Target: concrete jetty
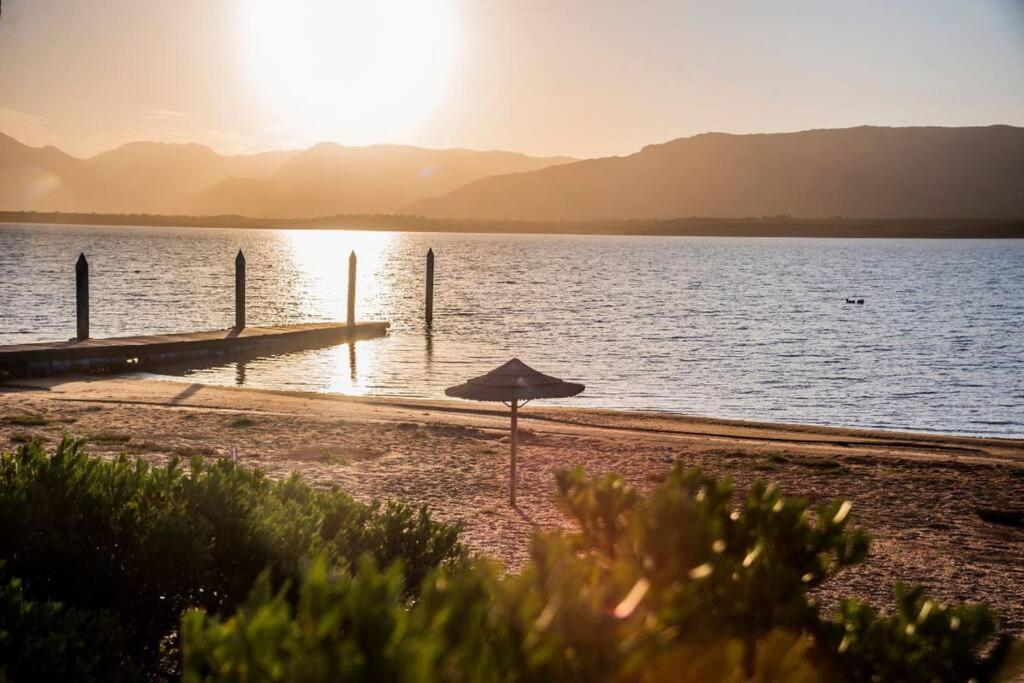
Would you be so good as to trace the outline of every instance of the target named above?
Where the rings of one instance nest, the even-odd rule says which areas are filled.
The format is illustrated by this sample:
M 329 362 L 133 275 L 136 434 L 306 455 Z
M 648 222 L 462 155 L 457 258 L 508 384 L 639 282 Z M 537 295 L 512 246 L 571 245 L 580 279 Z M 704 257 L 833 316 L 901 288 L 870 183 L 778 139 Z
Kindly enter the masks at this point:
M 384 336 L 388 333 L 388 322 L 355 322 L 351 324 L 341 323 L 316 323 L 261 327 L 250 327 L 183 333 L 96 339 L 92 338 L 76 339 L 63 342 L 47 342 L 0 346 L 0 378 L 32 377 L 74 372 L 123 372 L 150 369 L 161 365 L 196 359 L 208 360 L 222 358 L 226 363 L 239 355 L 250 356 L 254 353 L 279 353 L 325 347 L 341 343 Z

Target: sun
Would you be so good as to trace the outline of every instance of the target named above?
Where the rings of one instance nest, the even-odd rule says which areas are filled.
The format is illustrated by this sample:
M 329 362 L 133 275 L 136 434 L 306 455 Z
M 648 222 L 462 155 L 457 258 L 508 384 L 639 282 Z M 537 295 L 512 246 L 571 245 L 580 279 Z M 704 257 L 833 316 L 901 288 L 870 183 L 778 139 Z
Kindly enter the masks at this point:
M 328 139 L 350 144 L 396 141 L 413 131 L 443 101 L 454 59 L 455 15 L 451 0 L 240 0 L 238 4 L 241 52 L 250 83 L 276 125 L 311 139 Z

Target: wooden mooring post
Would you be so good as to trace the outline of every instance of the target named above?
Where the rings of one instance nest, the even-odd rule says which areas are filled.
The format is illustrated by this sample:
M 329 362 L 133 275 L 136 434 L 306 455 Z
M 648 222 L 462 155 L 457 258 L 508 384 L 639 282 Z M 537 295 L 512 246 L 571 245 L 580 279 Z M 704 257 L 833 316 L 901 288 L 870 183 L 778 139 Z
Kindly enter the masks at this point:
M 84 253 L 80 253 L 75 265 L 76 279 L 76 339 L 84 340 L 89 338 L 89 272 L 88 263 Z
M 426 283 L 425 318 L 427 327 L 432 327 L 434 290 L 434 255 L 432 248 L 428 250 L 426 260 Z
M 347 323 L 350 327 L 355 325 L 355 302 L 356 276 L 357 258 L 354 250 L 350 253 L 348 268 L 348 287 L 347 310 Z
M 239 330 L 244 329 L 246 325 L 245 296 L 246 260 L 240 248 L 235 260 L 235 329 Z

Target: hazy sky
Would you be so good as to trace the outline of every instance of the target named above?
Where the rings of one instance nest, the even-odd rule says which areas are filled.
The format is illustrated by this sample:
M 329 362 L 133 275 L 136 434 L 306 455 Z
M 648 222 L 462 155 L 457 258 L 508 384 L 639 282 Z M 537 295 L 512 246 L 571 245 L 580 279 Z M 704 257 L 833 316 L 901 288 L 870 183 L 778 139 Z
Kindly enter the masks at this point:
M 31 144 L 54 144 L 82 156 L 131 140 L 196 141 L 229 153 L 304 146 L 326 139 L 353 145 L 387 142 L 437 147 L 500 148 L 532 153 L 589 156 L 631 153 L 643 145 L 707 131 L 764 132 L 859 125 L 976 125 L 998 123 L 1024 125 L 1024 3 L 1020 0 L 740 1 L 652 0 L 53 0 L 3 0 L 0 21 L 0 130 Z

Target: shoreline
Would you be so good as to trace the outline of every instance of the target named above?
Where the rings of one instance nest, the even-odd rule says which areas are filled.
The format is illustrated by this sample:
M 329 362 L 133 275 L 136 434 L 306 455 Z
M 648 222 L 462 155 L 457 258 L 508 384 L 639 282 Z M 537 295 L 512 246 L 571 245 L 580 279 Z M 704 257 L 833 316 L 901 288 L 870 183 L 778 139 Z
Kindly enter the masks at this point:
M 113 214 L 0 211 L 0 225 L 24 225 L 28 224 L 109 227 L 208 228 L 293 230 L 348 230 L 467 234 L 629 236 L 812 238 L 969 239 L 1024 239 L 1024 219 L 964 218 L 953 219 L 935 218 L 802 218 L 786 216 L 737 218 L 692 217 L 663 219 L 613 219 L 601 221 L 516 221 L 430 218 L 413 215 L 389 214 L 343 215 L 303 218 L 254 218 L 240 215 L 200 216 L 152 214 Z
M 922 583 L 941 600 L 986 601 L 1003 616 L 1006 631 L 1024 635 L 1024 606 L 1019 599 L 1019 586 L 1024 584 L 1024 529 L 983 521 L 974 508 L 1020 508 L 1024 497 L 1024 440 L 723 420 L 662 413 L 553 407 L 537 402 L 521 413 L 519 508 L 507 506 L 508 416 L 499 406 L 463 402 L 268 391 L 146 379 L 65 377 L 20 381 L 0 386 L 0 449 L 11 450 L 31 434 L 43 435 L 50 447 L 64 434 L 90 437 L 89 452 L 107 457 L 126 452 L 158 464 L 195 455 L 220 459 L 237 447 L 241 462 L 262 468 L 275 478 L 298 472 L 314 486 L 337 486 L 361 500 L 392 499 L 427 505 L 438 519 L 464 522 L 463 540 L 471 551 L 489 555 L 514 568 L 525 559 L 530 536 L 536 529 L 564 528 L 569 524 L 553 502 L 555 468 L 582 466 L 593 476 L 615 471 L 644 491 L 657 484 L 677 462 L 732 479 L 740 496 L 756 478 L 777 483 L 784 493 L 824 501 L 840 498 L 852 501 L 854 520 L 869 531 L 874 539 L 868 561 L 829 582 L 819 596 L 827 606 L 848 595 L 857 595 L 882 608 L 890 604 L 889 587 L 896 581 Z M 18 415 L 34 416 L 35 425 L 16 424 Z
M 854 432 L 880 436 L 908 436 L 920 438 L 961 439 L 1024 443 L 1024 434 L 986 434 L 955 430 L 943 431 L 912 427 L 861 426 L 829 423 L 773 421 L 754 418 L 728 417 L 687 413 L 667 408 L 627 408 L 596 406 L 584 406 L 577 403 L 558 403 L 545 400 L 538 405 L 546 410 L 615 415 L 633 414 L 650 418 L 663 417 L 673 422 L 755 427 L 767 430 L 778 429 L 793 431 L 806 430 L 825 433 L 832 431 L 837 433 Z M 473 402 L 387 394 L 367 394 L 357 395 L 326 391 L 311 391 L 201 382 L 193 382 L 183 375 L 179 376 L 140 372 L 118 375 L 126 379 L 178 383 L 197 383 L 228 390 L 239 389 L 294 396 L 304 395 L 333 397 L 343 400 L 375 402 L 396 406 L 407 403 L 410 408 L 420 404 L 438 406 L 451 413 L 500 413 L 499 409 L 473 408 Z M 487 406 L 482 403 L 474 405 Z

